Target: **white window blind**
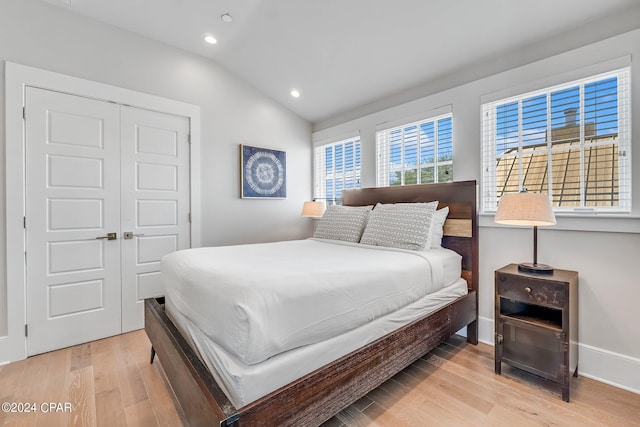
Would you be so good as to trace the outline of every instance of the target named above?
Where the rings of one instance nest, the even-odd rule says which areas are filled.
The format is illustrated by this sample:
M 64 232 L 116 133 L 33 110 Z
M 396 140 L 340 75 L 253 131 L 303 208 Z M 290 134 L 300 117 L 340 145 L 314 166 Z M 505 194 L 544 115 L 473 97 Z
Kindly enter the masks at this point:
M 483 104 L 482 142 L 483 160 L 482 203 L 484 212 L 495 212 L 499 198 L 505 193 L 525 190 L 549 194 L 556 212 L 631 212 L 630 71 L 629 67 L 521 95 Z
M 314 168 L 315 172 L 314 183 L 314 198 L 317 200 L 326 200 L 327 204 L 341 204 L 343 190 L 347 189 L 360 188 L 360 137 L 355 137 L 333 143 L 322 145 L 315 148 L 314 155 Z
M 453 144 L 452 125 L 452 115 L 451 113 L 387 129 L 378 130 L 376 134 L 377 144 L 377 185 L 380 187 L 452 181 L 453 165 L 452 148 Z

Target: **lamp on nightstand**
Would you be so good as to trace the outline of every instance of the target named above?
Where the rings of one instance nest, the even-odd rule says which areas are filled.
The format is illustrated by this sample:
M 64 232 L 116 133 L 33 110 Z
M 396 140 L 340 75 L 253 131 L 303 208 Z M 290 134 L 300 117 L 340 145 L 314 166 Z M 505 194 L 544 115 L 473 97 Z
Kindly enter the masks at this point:
M 499 224 L 529 226 L 533 226 L 534 239 L 533 246 L 533 263 L 522 263 L 517 267 L 520 271 L 532 273 L 544 273 L 549 274 L 553 273 L 553 267 L 543 264 L 538 264 L 537 259 L 537 226 L 548 226 L 556 224 L 555 216 L 548 195 L 539 193 L 531 193 L 524 191 L 517 193 L 510 193 L 504 194 L 501 198 L 495 215 L 494 222 Z
M 326 205 L 324 201 L 308 201 L 304 203 L 301 214 L 302 217 L 318 218 L 322 217 L 326 208 Z

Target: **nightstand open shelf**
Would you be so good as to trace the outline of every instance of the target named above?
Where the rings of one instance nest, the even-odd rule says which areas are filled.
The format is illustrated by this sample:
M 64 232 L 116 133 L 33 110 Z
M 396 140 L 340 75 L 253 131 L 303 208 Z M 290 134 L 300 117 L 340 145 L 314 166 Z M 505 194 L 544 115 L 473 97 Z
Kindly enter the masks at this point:
M 527 303 L 511 300 L 501 297 L 500 306 L 500 315 L 506 317 L 542 327 L 562 330 L 562 310 L 555 309 Z
M 495 350 L 495 372 L 500 375 L 502 362 L 555 382 L 562 385 L 562 399 L 569 402 L 570 373 L 577 375 L 577 340 L 578 336 L 577 317 L 577 298 L 578 272 L 555 269 L 554 274 L 546 275 L 520 272 L 514 263 L 495 271 L 495 317 L 496 321 Z

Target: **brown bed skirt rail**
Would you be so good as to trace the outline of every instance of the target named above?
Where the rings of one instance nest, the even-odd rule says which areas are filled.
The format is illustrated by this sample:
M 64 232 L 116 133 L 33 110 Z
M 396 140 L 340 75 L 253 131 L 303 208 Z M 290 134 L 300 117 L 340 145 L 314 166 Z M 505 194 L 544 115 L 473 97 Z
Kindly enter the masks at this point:
M 181 409 L 183 416 L 190 426 L 282 426 L 319 425 L 384 382 L 447 339 L 457 331 L 469 324 L 472 329 L 477 321 L 476 292 L 472 291 L 467 295 L 459 298 L 452 303 L 425 317 L 415 321 L 297 380 L 242 408 L 234 408 L 215 381 L 213 377 L 191 348 L 165 313 L 164 308 L 156 299 L 145 299 L 145 328 L 155 350 L 159 356 L 163 369 Z
M 206 426 L 233 425 L 233 420 L 237 419 L 238 413 L 219 386 L 207 368 L 197 356 L 164 311 L 164 299 L 149 298 L 145 300 L 145 330 L 156 353 L 161 360 L 162 368 L 172 390 L 179 403 L 179 407 L 190 426 Z

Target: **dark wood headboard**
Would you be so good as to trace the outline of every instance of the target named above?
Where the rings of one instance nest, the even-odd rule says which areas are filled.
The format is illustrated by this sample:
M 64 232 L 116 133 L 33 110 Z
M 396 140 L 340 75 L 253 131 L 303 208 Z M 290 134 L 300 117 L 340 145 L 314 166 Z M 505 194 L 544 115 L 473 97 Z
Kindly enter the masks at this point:
M 478 279 L 479 275 L 478 256 L 477 197 L 477 185 L 475 180 L 448 183 L 426 184 L 391 187 L 370 188 L 347 190 L 343 191 L 343 205 L 354 206 L 375 205 L 375 203 L 409 203 L 439 201 L 438 208 L 449 207 L 449 214 L 445 223 L 443 240 L 442 245 L 459 253 L 462 257 L 462 275 L 468 283 L 469 289 L 478 291 Z

